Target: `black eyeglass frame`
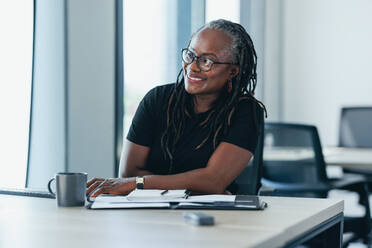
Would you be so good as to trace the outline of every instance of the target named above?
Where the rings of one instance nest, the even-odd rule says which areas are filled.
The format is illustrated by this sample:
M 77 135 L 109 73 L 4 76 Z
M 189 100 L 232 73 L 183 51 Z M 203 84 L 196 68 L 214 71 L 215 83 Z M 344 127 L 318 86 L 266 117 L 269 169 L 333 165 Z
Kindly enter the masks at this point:
M 212 68 L 214 64 L 222 64 L 237 65 L 237 63 L 229 62 L 218 62 L 211 60 L 213 59 L 207 58 L 207 59 L 213 62 L 208 70 L 203 70 L 200 66 L 200 58 L 204 57 L 206 56 L 198 56 L 193 52 L 187 48 L 183 48 L 181 51 L 181 53 L 182 61 L 188 65 L 193 63 L 196 58 L 196 62 L 197 66 L 201 71 L 206 72 L 210 71 Z M 193 56 L 192 60 L 189 63 L 184 60 L 184 56 L 183 55 L 185 51 L 186 51 L 190 52 Z

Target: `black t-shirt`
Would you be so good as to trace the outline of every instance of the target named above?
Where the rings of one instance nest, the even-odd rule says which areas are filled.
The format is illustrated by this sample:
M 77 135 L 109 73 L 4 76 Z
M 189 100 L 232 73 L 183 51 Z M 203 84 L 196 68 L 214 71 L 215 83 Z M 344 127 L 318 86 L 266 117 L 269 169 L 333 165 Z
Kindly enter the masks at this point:
M 159 175 L 165 175 L 169 173 L 170 160 L 165 158 L 164 153 L 161 147 L 161 138 L 166 128 L 167 108 L 169 99 L 175 84 L 168 84 L 166 85 L 158 86 L 149 91 L 140 103 L 134 117 L 129 131 L 127 137 L 128 140 L 139 145 L 150 147 L 150 152 L 144 169 Z M 213 138 L 209 138 L 205 144 L 199 149 L 195 149 L 206 137 L 208 132 L 207 128 L 203 128 L 198 125 L 208 116 L 210 110 L 206 112 L 192 115 L 192 118 L 188 118 L 184 127 L 182 136 L 177 144 L 173 156 L 173 173 L 179 173 L 206 167 L 207 163 L 213 152 Z M 231 124 L 227 133 L 219 140 L 233 144 L 248 150 L 254 153 L 257 144 L 258 134 L 253 114 L 256 108 L 256 104 L 249 100 L 243 100 L 238 105 L 231 119 Z M 235 193 L 236 185 L 234 183 L 227 188 Z M 227 163 L 226 166 L 231 166 Z

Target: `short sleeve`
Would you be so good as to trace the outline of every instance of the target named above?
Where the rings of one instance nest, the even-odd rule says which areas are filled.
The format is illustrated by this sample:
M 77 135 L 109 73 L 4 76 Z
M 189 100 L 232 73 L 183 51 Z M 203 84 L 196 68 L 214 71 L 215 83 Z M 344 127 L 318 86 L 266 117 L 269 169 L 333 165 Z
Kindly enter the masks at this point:
M 232 117 L 231 124 L 226 134 L 222 137 L 221 141 L 227 142 L 238 146 L 248 150 L 254 154 L 258 141 L 258 126 L 259 121 L 258 108 L 259 108 L 257 104 L 250 100 L 245 100 L 240 102 L 235 112 Z
M 140 103 L 133 118 L 127 137 L 128 140 L 135 143 L 139 145 L 147 146 L 151 146 L 153 142 L 155 134 L 154 130 L 154 126 L 156 126 L 157 122 L 157 112 L 159 112 L 159 101 L 157 101 L 157 90 L 158 89 L 154 88 L 147 93 Z

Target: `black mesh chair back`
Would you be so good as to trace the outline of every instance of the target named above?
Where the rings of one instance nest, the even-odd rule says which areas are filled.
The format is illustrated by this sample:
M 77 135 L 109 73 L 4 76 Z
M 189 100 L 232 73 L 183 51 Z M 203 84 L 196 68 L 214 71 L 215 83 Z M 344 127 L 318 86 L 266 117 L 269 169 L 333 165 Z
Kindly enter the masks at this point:
M 341 113 L 339 132 L 339 146 L 346 147 L 372 148 L 372 106 L 370 107 L 346 107 L 342 108 Z
M 315 184 L 327 181 L 325 164 L 321 148 L 320 140 L 316 129 L 314 126 L 297 124 L 275 123 L 265 123 L 264 155 L 265 154 L 263 165 L 263 177 L 272 181 L 290 183 Z
M 235 180 L 238 185 L 238 189 L 236 193 L 244 195 L 257 195 L 261 185 L 262 167 L 263 157 L 264 123 L 264 116 L 262 108 L 259 107 L 257 110 L 258 131 L 259 133 L 257 146 L 253 158 L 240 175 Z

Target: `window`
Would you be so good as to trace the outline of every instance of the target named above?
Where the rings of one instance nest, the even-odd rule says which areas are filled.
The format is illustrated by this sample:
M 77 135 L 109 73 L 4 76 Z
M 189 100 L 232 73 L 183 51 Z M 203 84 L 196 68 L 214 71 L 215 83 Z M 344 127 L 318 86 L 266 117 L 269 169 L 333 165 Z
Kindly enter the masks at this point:
M 124 134 L 125 138 L 128 131 L 134 114 L 140 101 L 149 90 L 157 85 L 175 82 L 179 68 L 177 68 L 177 61 L 180 57 L 177 51 L 177 35 L 176 31 L 177 19 L 177 1 L 169 0 L 147 1 L 149 0 L 138 0 L 134 1 L 124 1 L 124 13 L 123 17 L 124 27 L 123 35 L 124 49 L 124 103 L 125 107 L 124 126 Z
M 218 19 L 222 19 L 231 20 L 229 21 L 240 23 L 240 0 L 229 0 L 228 2 L 225 0 L 206 0 L 206 6 L 205 10 L 206 22 L 207 22 Z
M 27 163 L 30 110 L 31 90 L 32 57 L 33 47 L 33 1 L 26 0 L 20 1 L 5 0 L 0 2 L 0 28 L 1 32 L 0 47 L 0 111 L 1 115 L 0 130 L 0 187 L 24 187 L 25 183 Z

